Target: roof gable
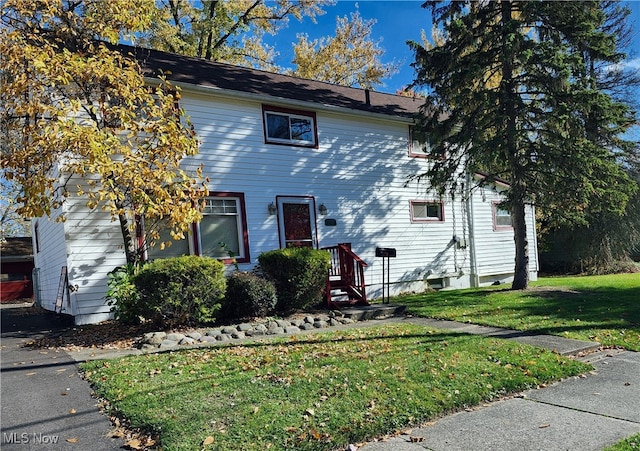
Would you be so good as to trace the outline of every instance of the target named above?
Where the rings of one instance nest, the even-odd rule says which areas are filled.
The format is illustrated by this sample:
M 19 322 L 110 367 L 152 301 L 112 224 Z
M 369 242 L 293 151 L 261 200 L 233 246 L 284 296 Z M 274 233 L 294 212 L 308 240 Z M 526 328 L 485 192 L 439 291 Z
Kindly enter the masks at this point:
M 416 114 L 424 99 L 407 97 L 310 80 L 202 59 L 137 47 L 118 45 L 119 50 L 136 58 L 147 76 L 156 76 L 163 72 L 167 79 L 175 83 L 185 83 L 199 86 L 292 100 L 332 106 L 373 113 L 410 118 Z

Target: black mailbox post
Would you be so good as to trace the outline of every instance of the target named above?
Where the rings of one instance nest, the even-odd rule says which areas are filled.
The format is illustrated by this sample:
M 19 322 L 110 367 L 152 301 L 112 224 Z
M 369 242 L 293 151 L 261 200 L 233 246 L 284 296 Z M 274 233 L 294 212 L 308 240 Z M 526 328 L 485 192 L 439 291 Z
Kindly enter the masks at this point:
M 389 303 L 390 293 L 390 269 L 389 258 L 396 258 L 396 248 L 387 248 L 377 247 L 375 253 L 376 257 L 382 257 L 382 279 L 383 303 Z M 385 296 L 385 267 L 386 269 L 386 299 Z

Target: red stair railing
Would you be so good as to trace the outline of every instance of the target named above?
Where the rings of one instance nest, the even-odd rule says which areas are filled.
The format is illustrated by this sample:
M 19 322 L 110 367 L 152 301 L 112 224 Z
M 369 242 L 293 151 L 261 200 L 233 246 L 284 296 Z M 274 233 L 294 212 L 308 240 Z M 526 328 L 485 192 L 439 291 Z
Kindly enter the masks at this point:
M 330 257 L 331 265 L 327 279 L 326 293 L 327 305 L 330 308 L 338 308 L 344 305 L 369 305 L 366 298 L 366 294 L 364 274 L 364 268 L 368 265 L 361 258 L 352 251 L 350 243 L 341 243 L 336 246 L 321 248 L 330 252 Z M 333 295 L 337 290 L 341 296 L 347 295 L 347 300 L 334 300 Z

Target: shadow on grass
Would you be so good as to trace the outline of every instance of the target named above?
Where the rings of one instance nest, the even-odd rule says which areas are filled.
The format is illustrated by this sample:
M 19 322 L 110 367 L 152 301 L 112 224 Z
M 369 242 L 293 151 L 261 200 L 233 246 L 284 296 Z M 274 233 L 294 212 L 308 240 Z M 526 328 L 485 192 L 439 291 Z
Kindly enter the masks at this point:
M 580 289 L 563 287 L 536 287 L 523 291 L 517 291 L 501 288 L 435 292 L 401 298 L 396 301 L 405 305 L 411 313 L 429 317 L 468 321 L 480 324 L 516 328 L 520 330 L 535 331 L 541 333 L 558 333 L 570 330 L 605 329 L 622 330 L 640 330 L 640 286 L 619 288 L 607 286 L 599 288 Z

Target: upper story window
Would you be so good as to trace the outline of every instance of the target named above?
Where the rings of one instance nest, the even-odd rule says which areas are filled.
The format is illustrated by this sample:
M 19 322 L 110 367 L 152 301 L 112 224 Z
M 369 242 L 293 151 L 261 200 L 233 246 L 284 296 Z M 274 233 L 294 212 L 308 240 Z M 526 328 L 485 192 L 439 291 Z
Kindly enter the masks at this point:
M 426 158 L 430 157 L 429 153 L 430 151 L 429 144 L 426 138 L 420 137 L 413 126 L 409 126 L 409 156 L 414 157 Z
M 410 201 L 411 211 L 411 222 L 433 222 L 444 221 L 444 211 L 442 202 L 434 201 L 421 201 L 416 200 Z
M 509 210 L 501 207 L 499 202 L 492 202 L 493 224 L 493 230 L 508 230 L 512 229 L 512 222 L 511 215 Z
M 286 144 L 307 147 L 317 147 L 316 113 L 268 106 L 263 106 L 263 115 L 265 139 L 267 143 Z

